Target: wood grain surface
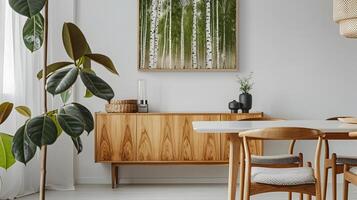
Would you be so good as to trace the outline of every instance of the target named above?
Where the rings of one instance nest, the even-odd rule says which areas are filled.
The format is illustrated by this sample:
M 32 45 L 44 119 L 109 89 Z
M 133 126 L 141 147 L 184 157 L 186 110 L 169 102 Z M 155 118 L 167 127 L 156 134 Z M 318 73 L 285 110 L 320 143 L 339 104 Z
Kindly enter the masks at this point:
M 204 134 L 194 132 L 192 126 L 192 121 L 204 121 L 237 120 L 249 118 L 259 118 L 263 116 L 263 113 L 240 114 L 200 113 L 149 113 L 145 114 L 141 113 L 107 113 L 97 113 L 95 118 L 96 122 L 95 145 L 95 158 L 96 162 L 108 163 L 139 164 L 182 163 L 192 164 L 197 163 L 228 163 L 229 151 L 229 139 L 226 135 L 214 134 Z M 262 143 L 259 141 L 251 143 L 251 148 L 255 154 L 262 155 Z

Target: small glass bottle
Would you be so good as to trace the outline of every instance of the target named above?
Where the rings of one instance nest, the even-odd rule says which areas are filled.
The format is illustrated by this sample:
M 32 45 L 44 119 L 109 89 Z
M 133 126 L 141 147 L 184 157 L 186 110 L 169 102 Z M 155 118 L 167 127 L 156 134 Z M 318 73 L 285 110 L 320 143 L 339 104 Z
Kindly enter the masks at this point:
M 139 79 L 138 82 L 138 112 L 145 113 L 149 112 L 148 111 L 148 107 L 147 92 L 147 87 L 146 80 L 143 79 Z

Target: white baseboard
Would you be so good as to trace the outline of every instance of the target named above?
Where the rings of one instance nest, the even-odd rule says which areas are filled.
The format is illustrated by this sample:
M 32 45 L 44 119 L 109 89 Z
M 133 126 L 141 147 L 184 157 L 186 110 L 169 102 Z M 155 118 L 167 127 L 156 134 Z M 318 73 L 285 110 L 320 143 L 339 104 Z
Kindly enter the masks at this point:
M 71 191 L 75 190 L 75 186 L 74 185 L 68 186 L 58 185 L 54 185 L 48 184 L 50 185 L 46 185 L 46 189 L 48 190 L 63 191 Z
M 184 183 L 190 184 L 194 184 L 207 183 L 218 184 L 227 183 L 228 179 L 227 177 L 191 177 L 193 178 L 187 177 L 150 177 L 146 178 L 119 178 L 120 185 L 121 184 L 186 184 Z M 111 177 L 81 177 L 76 179 L 76 184 L 111 184 Z M 338 184 L 342 184 L 342 178 L 338 177 Z M 330 179 L 329 182 L 330 184 Z M 58 186 L 53 186 L 56 187 Z
M 55 185 L 47 184 L 46 186 L 46 190 L 61 191 L 73 191 L 75 190 L 75 186 L 71 185 L 73 186 L 69 186 Z M 39 192 L 40 191 L 36 189 L 36 190 L 31 191 L 27 191 L 27 192 L 16 197 L 16 199 L 19 198 L 34 194 Z
M 207 183 L 218 184 L 227 183 L 227 177 L 195 177 L 191 178 L 185 177 L 174 177 L 166 178 L 158 177 L 154 177 L 152 178 L 119 178 L 120 185 L 121 184 L 209 184 Z M 111 177 L 81 177 L 76 180 L 76 184 L 111 184 Z

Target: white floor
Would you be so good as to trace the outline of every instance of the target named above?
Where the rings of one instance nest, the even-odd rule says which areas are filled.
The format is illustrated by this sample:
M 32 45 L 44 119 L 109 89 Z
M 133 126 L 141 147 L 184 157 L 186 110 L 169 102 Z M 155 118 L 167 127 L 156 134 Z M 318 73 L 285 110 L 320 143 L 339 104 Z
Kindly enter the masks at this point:
M 76 191 L 48 191 L 45 197 L 49 200 L 227 200 L 227 189 L 226 185 L 220 184 L 215 184 L 195 185 L 189 184 L 191 185 L 120 185 L 119 188 L 112 190 L 110 185 L 80 185 L 76 187 Z M 271 194 L 266 194 L 253 197 L 252 200 L 287 200 L 287 193 L 273 193 Z M 19 200 L 33 200 L 38 199 L 38 195 L 33 195 L 21 198 Z M 357 189 L 352 189 L 350 199 L 355 200 L 357 199 Z M 342 200 L 342 196 L 338 198 Z

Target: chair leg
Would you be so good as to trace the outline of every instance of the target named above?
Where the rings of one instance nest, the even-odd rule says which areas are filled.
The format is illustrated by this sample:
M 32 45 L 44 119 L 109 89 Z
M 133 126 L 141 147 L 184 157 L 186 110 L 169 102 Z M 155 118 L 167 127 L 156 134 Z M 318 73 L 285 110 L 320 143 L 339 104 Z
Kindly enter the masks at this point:
M 299 153 L 300 163 L 299 162 L 299 167 L 303 167 L 304 165 L 304 158 L 302 153 Z M 299 200 L 303 200 L 304 199 L 304 195 L 305 194 L 301 193 L 299 195 Z
M 303 200 L 304 198 L 304 194 L 302 193 L 300 193 L 299 200 Z
M 245 166 L 246 164 L 245 169 L 245 183 L 244 188 L 245 186 L 244 199 L 246 200 L 250 200 L 250 196 L 251 180 L 251 169 L 248 163 L 246 161 Z
M 344 186 L 343 191 L 343 200 L 348 200 L 349 185 L 349 182 L 345 180 L 344 181 L 344 185 L 343 188 Z
M 344 166 L 344 172 L 343 177 L 344 181 L 343 192 L 343 200 L 348 200 L 349 186 L 350 182 L 347 179 L 347 175 L 346 173 L 350 171 L 350 166 L 346 164 Z
M 310 168 L 312 167 L 312 163 L 311 162 L 307 162 L 307 167 L 311 167 Z M 312 199 L 312 195 L 307 195 L 307 200 L 311 200 Z
M 327 196 L 327 191 L 328 179 L 328 175 L 329 169 L 330 168 L 326 167 L 326 163 L 325 161 L 324 173 L 323 178 L 323 182 L 324 186 L 323 184 L 322 199 L 325 200 L 326 200 Z
M 316 196 L 316 200 L 322 200 L 321 194 L 317 194 Z
M 251 198 L 250 199 L 250 194 L 246 192 L 245 193 L 244 200 L 250 200 Z
M 332 168 L 332 200 L 337 200 L 337 178 L 336 169 L 334 168 Z
M 333 154 L 332 157 L 332 200 L 337 200 L 337 175 L 336 158 L 336 154 Z
M 241 143 L 240 146 L 240 200 L 244 200 L 244 191 L 245 175 L 245 163 L 243 143 Z
M 292 193 L 290 191 L 288 194 L 288 200 L 292 200 Z
M 246 180 L 245 183 L 244 188 L 245 186 L 244 196 L 244 200 L 250 200 L 250 188 L 251 184 L 249 180 L 248 181 Z M 246 178 L 247 180 L 247 174 L 249 174 L 249 172 L 246 172 Z
M 319 182 L 317 182 L 315 186 L 316 188 L 316 198 L 314 199 L 318 200 L 322 200 L 321 187 L 321 183 Z

